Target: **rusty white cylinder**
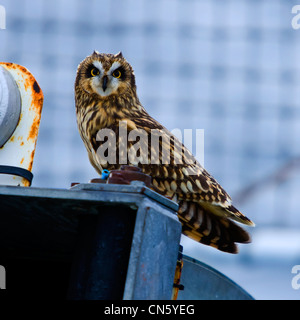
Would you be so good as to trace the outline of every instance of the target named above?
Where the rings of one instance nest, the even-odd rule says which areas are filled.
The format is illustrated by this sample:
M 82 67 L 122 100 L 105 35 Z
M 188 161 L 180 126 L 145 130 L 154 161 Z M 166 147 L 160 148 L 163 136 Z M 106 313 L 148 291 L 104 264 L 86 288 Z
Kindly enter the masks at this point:
M 32 175 L 28 180 L 28 171 L 32 170 L 33 161 L 43 102 L 43 93 L 32 74 L 24 67 L 13 63 L 8 63 L 0 62 L 0 170 L 0 185 L 29 186 Z M 12 175 L 10 168 L 7 174 L 7 167 L 14 168 Z
M 0 147 L 2 147 L 12 135 L 18 123 L 20 117 L 21 107 L 21 102 L 19 90 L 16 83 L 10 74 L 7 70 L 0 66 Z

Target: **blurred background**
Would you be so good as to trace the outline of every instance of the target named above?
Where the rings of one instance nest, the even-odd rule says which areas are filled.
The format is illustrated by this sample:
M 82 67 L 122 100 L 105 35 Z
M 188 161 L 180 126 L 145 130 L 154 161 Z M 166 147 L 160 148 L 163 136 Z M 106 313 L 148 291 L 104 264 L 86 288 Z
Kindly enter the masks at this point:
M 0 61 L 22 64 L 34 74 L 42 89 L 45 96 L 39 135 L 33 169 L 34 176 L 33 187 L 69 188 L 71 182 L 86 182 L 98 176 L 89 163 L 86 151 L 77 131 L 73 88 L 77 65 L 95 49 L 101 52 L 114 53 L 121 51 L 135 70 L 139 98 L 149 113 L 169 129 L 205 129 L 205 167 L 215 177 L 231 196 L 236 206 L 256 223 L 256 227 L 248 229 L 252 236 L 252 245 L 240 245 L 240 253 L 236 255 L 226 254 L 183 238 L 184 253 L 210 265 L 231 278 L 257 299 L 300 299 L 300 291 L 292 288 L 292 267 L 300 263 L 300 213 L 298 207 L 300 192 L 300 31 L 293 28 L 291 22 L 294 16 L 292 9 L 299 1 L 277 0 L 151 0 L 82 1 L 78 0 L 0 0 L 6 11 L 6 30 L 0 30 Z

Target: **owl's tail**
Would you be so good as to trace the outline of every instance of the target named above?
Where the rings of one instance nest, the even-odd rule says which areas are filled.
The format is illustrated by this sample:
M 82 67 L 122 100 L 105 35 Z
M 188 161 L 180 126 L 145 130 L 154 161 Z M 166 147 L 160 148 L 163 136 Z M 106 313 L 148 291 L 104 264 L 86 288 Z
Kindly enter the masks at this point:
M 223 217 L 216 215 L 204 208 L 199 203 L 181 200 L 179 203 L 178 217 L 182 224 L 182 233 L 190 238 L 203 244 L 211 246 L 228 253 L 238 253 L 238 249 L 236 243 L 247 243 L 251 242 L 249 234 L 234 222 L 225 216 Z

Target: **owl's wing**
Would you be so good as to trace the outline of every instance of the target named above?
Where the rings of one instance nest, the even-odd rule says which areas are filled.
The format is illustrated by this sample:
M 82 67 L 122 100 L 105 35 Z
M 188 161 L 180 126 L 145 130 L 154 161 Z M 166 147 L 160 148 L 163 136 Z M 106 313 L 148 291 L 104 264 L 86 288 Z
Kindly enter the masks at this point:
M 139 117 L 134 124 L 135 128 L 146 130 L 151 139 L 147 141 L 148 153 L 148 163 L 133 163 L 142 168 L 143 172 L 152 176 L 152 182 L 155 191 L 177 201 L 179 205 L 178 217 L 182 223 L 182 233 L 195 240 L 214 247 L 226 252 L 235 253 L 238 251 L 235 242 L 245 243 L 250 242 L 250 237 L 248 233 L 231 220 L 234 220 L 253 227 L 254 223 L 233 206 L 230 197 L 217 181 L 204 169 L 185 146 L 173 135 L 166 129 L 149 116 L 146 117 Z M 153 163 L 153 159 L 159 159 L 158 163 Z M 159 141 L 159 144 L 152 142 Z
M 153 180 L 153 184 L 159 192 L 171 197 L 176 193 L 178 200 L 186 200 L 194 202 L 198 202 L 206 209 L 218 216 L 222 217 L 226 216 L 244 224 L 253 226 L 254 223 L 233 206 L 231 198 L 221 186 L 199 163 L 187 148 L 171 133 L 167 129 L 163 127 L 155 120 L 149 116 L 145 117 L 140 117 L 135 122 L 136 128 L 146 130 L 150 138 L 150 142 L 148 139 L 148 155 L 149 163 L 141 166 L 143 170 L 152 176 Z M 152 159 L 160 159 L 158 164 L 153 163 Z M 153 143 L 153 141 L 160 141 L 158 149 L 157 143 Z

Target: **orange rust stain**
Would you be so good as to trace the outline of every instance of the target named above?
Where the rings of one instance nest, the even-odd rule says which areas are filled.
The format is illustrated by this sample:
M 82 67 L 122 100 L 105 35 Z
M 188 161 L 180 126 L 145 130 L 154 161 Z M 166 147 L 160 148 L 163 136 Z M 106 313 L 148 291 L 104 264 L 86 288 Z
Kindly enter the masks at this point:
M 20 65 L 14 63 L 8 62 L 0 62 L 0 65 L 2 65 L 8 69 L 15 69 L 20 71 L 21 75 L 24 80 L 24 85 L 26 92 L 29 88 L 32 90 L 33 94 L 33 103 L 32 107 L 36 107 L 41 108 L 41 107 L 43 103 L 43 94 L 41 89 L 34 77 L 29 71 L 28 69 Z
M 24 86 L 26 91 L 31 88 L 32 84 L 33 83 L 35 82 L 35 78 L 31 75 L 27 75 L 24 80 Z
M 17 68 L 21 71 L 23 71 L 21 72 L 29 75 L 31 75 L 27 68 L 24 67 L 20 65 L 17 65 Z
M 20 146 L 23 146 L 24 144 L 23 140 L 20 144 Z
M 27 140 L 31 139 L 34 140 L 37 138 L 39 127 L 40 122 L 40 118 L 39 115 L 36 115 L 34 119 L 31 127 L 29 132 Z
M 20 65 L 14 63 L 8 62 L 1 62 L 0 64 L 4 66 L 6 66 L 7 69 L 12 69 L 19 70 L 23 73 L 28 75 L 32 75 L 31 74 L 28 70 L 28 69 Z
M 3 65 L 7 66 L 7 68 L 11 68 L 14 64 L 10 62 L 6 62 L 5 64 L 5 62 L 1 62 L 0 64 Z
M 29 88 L 33 91 L 34 95 L 34 101 L 38 101 L 42 99 L 43 99 L 43 94 L 41 89 L 34 77 L 29 71 L 28 69 L 20 65 L 14 63 L 8 62 L 7 63 L 1 62 L 0 65 L 2 65 L 8 69 L 14 69 L 19 71 L 24 81 L 24 85 L 26 92 Z M 37 104 L 40 105 L 40 103 Z
M 20 163 L 23 164 L 24 160 L 24 157 L 22 158 Z
M 30 158 L 29 156 L 30 161 L 29 159 L 29 164 L 27 170 L 31 171 L 32 169 L 33 161 L 35 152 L 35 148 L 31 153 Z
M 12 142 L 15 140 L 15 136 L 12 136 L 10 139 L 11 143 Z
M 29 187 L 30 185 L 29 181 L 27 179 L 23 178 L 22 179 L 22 185 L 26 187 Z
M 37 93 L 33 92 L 31 105 L 30 108 L 32 110 L 36 113 L 31 127 L 29 133 L 27 140 L 32 139 L 36 139 L 38 135 L 38 133 L 40 122 L 42 109 L 43 103 L 43 94 L 41 90 L 39 91 L 41 92 Z M 37 84 L 36 80 L 35 83 Z
M 43 101 L 44 97 L 41 89 L 36 81 L 34 81 L 33 85 L 32 83 L 33 88 L 33 92 L 32 99 L 31 108 L 36 110 L 37 113 L 41 114 L 43 103 Z

